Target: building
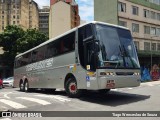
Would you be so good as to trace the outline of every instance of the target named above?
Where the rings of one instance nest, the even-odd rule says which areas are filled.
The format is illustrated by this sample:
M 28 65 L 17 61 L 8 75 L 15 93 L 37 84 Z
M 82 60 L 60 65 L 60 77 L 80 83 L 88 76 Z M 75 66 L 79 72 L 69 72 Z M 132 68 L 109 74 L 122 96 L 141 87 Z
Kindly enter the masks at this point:
M 39 29 L 39 10 L 38 5 L 35 1 L 31 0 L 30 0 L 29 9 L 29 28 L 32 28 L 30 29 L 34 28 Z
M 75 27 L 80 25 L 80 18 L 78 9 L 78 5 L 76 4 L 75 0 L 50 0 L 50 7 L 49 24 L 49 38 L 52 38 L 57 36 Z
M 154 61 L 158 62 L 159 59 L 155 59 L 158 57 L 155 55 L 160 55 L 159 53 L 160 49 L 160 0 L 98 0 L 94 0 L 94 14 L 95 20 L 119 25 L 127 27 L 131 30 L 134 41 L 136 46 L 139 51 L 139 55 L 143 61 L 144 62 L 145 62 L 147 57 L 148 61 L 151 61 L 150 65 L 152 65 L 152 58 L 153 56 Z
M 43 6 L 43 8 L 39 10 L 39 30 L 49 36 L 49 15 L 50 7 L 48 6 Z
M 2 33 L 7 25 L 16 25 L 20 26 L 25 30 L 30 28 L 34 28 L 38 29 L 39 27 L 39 14 L 38 7 L 37 3 L 36 3 L 32 0 L 0 0 L 0 33 Z M 2 55 L 4 52 L 1 46 L 0 47 L 0 77 L 2 77 L 2 78 L 10 76 L 12 73 L 13 75 L 13 70 L 8 66 L 5 65 L 3 60 L 2 59 Z
M 0 0 L 0 33 L 4 31 L 5 27 L 8 25 L 18 25 L 22 27 L 23 29 L 34 28 L 38 28 L 39 24 L 37 23 L 39 22 L 38 7 L 36 3 L 32 0 Z

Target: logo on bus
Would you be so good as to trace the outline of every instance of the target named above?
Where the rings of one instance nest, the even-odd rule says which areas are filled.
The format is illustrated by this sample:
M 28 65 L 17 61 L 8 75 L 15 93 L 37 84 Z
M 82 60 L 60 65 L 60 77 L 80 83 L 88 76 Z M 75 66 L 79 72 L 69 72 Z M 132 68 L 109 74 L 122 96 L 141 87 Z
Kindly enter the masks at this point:
M 45 60 L 38 62 L 34 63 L 26 66 L 26 71 L 30 71 L 43 69 L 48 68 L 53 66 L 53 58 Z

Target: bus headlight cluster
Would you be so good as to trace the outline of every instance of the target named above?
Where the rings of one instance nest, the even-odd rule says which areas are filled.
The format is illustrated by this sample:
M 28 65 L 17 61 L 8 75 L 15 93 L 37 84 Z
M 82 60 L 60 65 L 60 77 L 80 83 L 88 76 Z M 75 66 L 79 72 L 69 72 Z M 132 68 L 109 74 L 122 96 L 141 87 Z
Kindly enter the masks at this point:
M 100 75 L 104 75 L 102 76 L 107 75 L 114 75 L 114 73 L 112 72 L 100 72 Z
M 134 75 L 140 75 L 140 73 L 136 72 L 135 71 Z

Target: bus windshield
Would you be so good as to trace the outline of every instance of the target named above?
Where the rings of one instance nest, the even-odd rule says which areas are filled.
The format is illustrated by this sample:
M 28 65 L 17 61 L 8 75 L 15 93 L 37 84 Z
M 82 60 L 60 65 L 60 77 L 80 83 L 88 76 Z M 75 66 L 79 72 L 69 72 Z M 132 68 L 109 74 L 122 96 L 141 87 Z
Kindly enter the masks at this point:
M 110 68 L 115 69 L 113 68 L 120 69 L 139 69 L 140 67 L 136 51 L 135 46 L 134 46 L 130 31 L 129 30 L 105 25 L 97 24 L 96 27 L 96 37 L 99 42 L 98 43 L 100 49 L 97 52 L 98 64 L 98 68 Z

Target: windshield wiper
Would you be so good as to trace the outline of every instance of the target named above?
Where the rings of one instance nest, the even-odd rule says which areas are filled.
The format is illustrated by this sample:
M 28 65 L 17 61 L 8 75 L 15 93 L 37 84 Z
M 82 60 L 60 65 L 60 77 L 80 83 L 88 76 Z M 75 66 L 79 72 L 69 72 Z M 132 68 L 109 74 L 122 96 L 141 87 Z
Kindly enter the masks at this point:
M 123 50 L 122 49 L 120 45 L 119 46 L 120 53 L 123 59 L 123 64 L 125 68 L 126 66 L 125 55 Z

